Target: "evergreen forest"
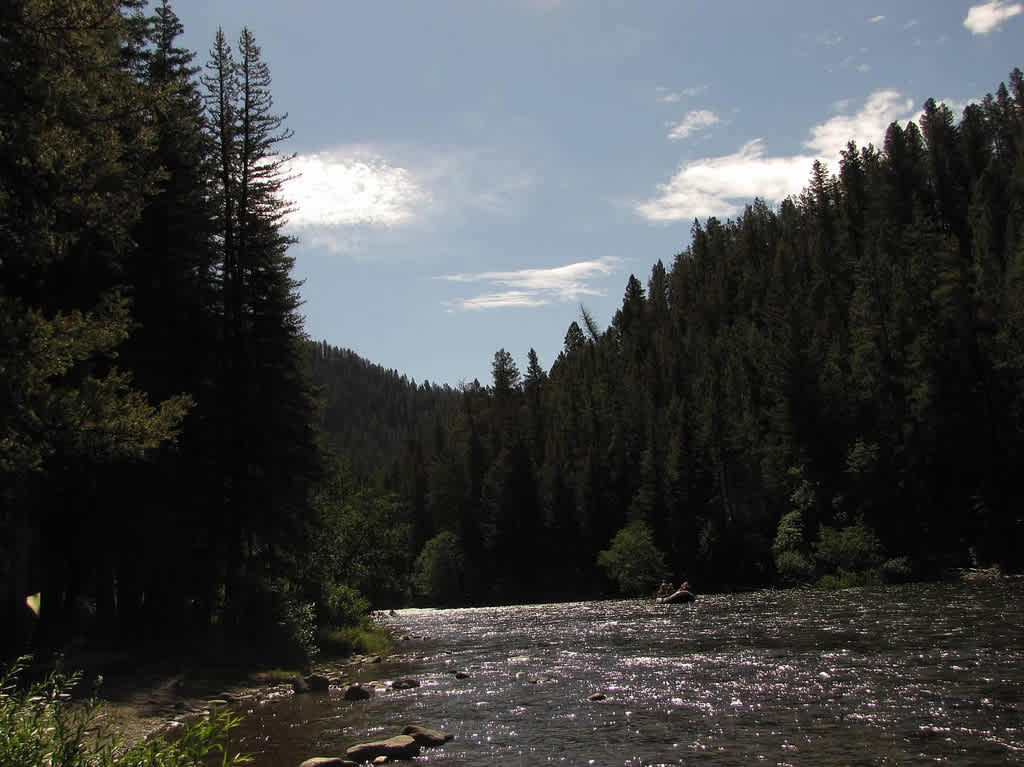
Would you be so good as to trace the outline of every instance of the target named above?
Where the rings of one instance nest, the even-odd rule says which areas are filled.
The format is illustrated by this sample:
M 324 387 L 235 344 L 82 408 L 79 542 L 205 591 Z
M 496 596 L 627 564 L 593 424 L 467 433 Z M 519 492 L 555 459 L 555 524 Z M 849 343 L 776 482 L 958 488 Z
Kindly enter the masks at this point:
M 606 323 L 581 308 L 548 368 L 531 348 L 522 367 L 505 348 L 494 353 L 491 380 L 454 387 L 414 381 L 305 334 L 282 189 L 289 171 L 287 116 L 274 110 L 270 68 L 252 31 L 214 31 L 203 59 L 177 44 L 183 29 L 167 0 L 11 0 L 0 5 L 0 596 L 0 656 L 59 648 L 81 638 L 95 646 L 156 646 L 216 653 L 257 646 L 259 660 L 304 663 L 375 608 L 533 601 L 648 593 L 660 579 L 688 580 L 703 591 L 803 584 L 850 585 L 938 577 L 956 567 L 1021 568 L 1024 520 L 1013 473 L 1024 456 L 1024 84 L 1020 70 L 960 115 L 929 99 L 918 121 L 891 125 L 875 146 L 847 145 L 836 174 L 815 163 L 803 193 L 773 206 L 755 200 L 737 219 L 695 221 L 687 247 L 626 284 L 621 307 Z

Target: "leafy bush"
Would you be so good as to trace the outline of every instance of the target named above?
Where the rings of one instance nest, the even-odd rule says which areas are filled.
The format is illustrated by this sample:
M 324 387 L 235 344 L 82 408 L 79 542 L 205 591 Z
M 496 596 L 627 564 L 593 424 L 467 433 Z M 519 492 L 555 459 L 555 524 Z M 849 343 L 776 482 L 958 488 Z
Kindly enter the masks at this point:
M 286 580 L 278 578 L 254 578 L 247 583 L 244 591 L 237 596 L 240 635 L 259 640 L 249 645 L 259 655 L 261 660 L 279 663 L 292 667 L 307 668 L 318 652 L 316 641 L 316 612 L 314 603 L 303 600 L 296 587 Z
M 826 526 L 821 526 L 816 547 L 817 558 L 830 569 L 854 572 L 863 572 L 880 566 L 883 560 L 883 552 L 881 544 L 874 532 L 862 523 L 839 529 Z
M 429 603 L 442 605 L 458 603 L 464 599 L 467 592 L 466 563 L 461 541 L 455 534 L 449 531 L 444 531 L 428 540 L 417 559 L 414 567 L 413 584 L 416 594 Z
M 319 607 L 319 621 L 321 626 L 341 627 L 348 626 L 358 626 L 370 611 L 370 602 L 355 589 L 345 584 L 327 583 L 323 589 L 323 598 Z
M 229 733 L 241 720 L 226 711 L 207 719 L 188 723 L 173 740 L 160 737 L 126 748 L 121 746 L 118 736 L 99 726 L 97 720 L 103 704 L 95 699 L 72 703 L 70 692 L 81 680 L 80 674 L 51 673 L 44 681 L 25 685 L 21 679 L 29 658 L 21 658 L 0 675 L 0 767 L 25 767 L 29 765 L 46 765 L 50 767 L 199 767 L 213 764 L 212 759 L 218 756 L 221 767 L 231 767 L 249 762 L 251 758 L 238 753 L 231 755 L 228 749 Z
M 798 551 L 788 550 L 776 554 L 775 559 L 776 569 L 781 581 L 785 584 L 790 585 L 809 582 L 813 579 L 814 571 L 814 564 L 808 558 Z
M 665 570 L 664 554 L 656 547 L 651 529 L 644 522 L 633 522 L 620 530 L 614 537 L 609 548 L 599 553 L 597 563 L 617 585 L 621 593 L 635 596 L 650 592 L 662 578 Z
M 796 510 L 786 514 L 780 519 L 772 548 L 777 573 L 784 584 L 791 585 L 810 581 L 814 574 L 814 564 L 808 555 L 809 548 L 805 537 L 803 511 Z
M 909 557 L 905 556 L 890 558 L 884 562 L 881 569 L 886 582 L 893 583 L 903 583 L 912 580 L 914 574 L 912 562 Z
M 390 633 L 382 627 L 375 624 L 368 619 L 364 619 L 359 625 L 322 629 L 320 635 L 320 646 L 325 653 L 336 656 L 349 656 L 354 654 L 375 655 L 384 655 L 392 650 L 392 639 Z

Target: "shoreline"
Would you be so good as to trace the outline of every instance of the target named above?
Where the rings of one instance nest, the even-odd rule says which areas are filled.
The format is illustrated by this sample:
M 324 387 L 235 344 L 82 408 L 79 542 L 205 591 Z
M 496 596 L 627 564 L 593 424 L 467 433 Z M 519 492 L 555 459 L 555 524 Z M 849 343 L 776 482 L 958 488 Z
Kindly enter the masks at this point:
M 308 673 L 294 670 L 239 669 L 213 665 L 197 670 L 172 669 L 166 664 L 143 665 L 131 673 L 116 671 L 109 674 L 95 673 L 86 666 L 78 689 L 101 704 L 94 721 L 96 730 L 116 735 L 122 746 L 132 745 L 158 736 L 171 734 L 187 722 L 208 717 L 219 708 L 268 704 L 310 691 L 306 681 L 312 676 L 326 677 L 333 686 L 358 676 L 357 670 L 368 664 L 381 662 L 382 656 L 354 655 L 327 659 L 312 666 Z M 95 692 L 87 690 L 97 676 L 102 680 Z

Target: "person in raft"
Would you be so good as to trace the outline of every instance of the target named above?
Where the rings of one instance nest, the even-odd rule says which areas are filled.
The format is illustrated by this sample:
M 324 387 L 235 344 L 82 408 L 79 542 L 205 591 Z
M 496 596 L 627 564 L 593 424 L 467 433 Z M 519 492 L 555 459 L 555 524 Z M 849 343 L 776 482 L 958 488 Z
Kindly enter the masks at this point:
M 671 595 L 675 590 L 673 586 L 668 581 L 663 581 L 659 588 L 657 596 L 660 597 L 665 597 Z

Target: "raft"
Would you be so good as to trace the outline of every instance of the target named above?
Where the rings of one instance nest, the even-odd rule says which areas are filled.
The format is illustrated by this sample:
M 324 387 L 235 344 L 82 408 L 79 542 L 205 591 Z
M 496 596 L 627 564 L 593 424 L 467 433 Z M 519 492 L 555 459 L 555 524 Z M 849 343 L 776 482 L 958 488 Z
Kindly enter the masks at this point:
M 655 598 L 658 604 L 668 604 L 694 602 L 696 596 L 691 592 L 687 590 L 679 590 L 667 596 Z

